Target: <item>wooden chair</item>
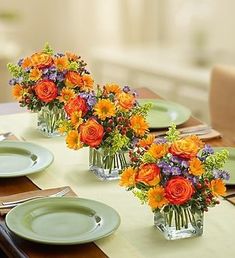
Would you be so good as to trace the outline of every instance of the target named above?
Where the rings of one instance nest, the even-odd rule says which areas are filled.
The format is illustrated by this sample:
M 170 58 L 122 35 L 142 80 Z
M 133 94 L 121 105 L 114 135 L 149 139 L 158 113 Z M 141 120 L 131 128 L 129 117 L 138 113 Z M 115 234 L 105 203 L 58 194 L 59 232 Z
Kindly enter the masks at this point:
M 209 97 L 210 113 L 211 123 L 212 127 L 222 133 L 224 136 L 235 139 L 235 67 L 222 65 L 216 65 L 213 69 L 211 75 L 210 90 Z

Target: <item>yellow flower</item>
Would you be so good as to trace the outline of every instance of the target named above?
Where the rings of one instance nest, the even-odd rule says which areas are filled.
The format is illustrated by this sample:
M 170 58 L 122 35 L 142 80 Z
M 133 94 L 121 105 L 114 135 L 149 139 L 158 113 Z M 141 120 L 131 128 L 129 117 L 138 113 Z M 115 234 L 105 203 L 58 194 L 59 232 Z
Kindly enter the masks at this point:
M 62 102 L 66 103 L 71 100 L 71 99 L 75 97 L 75 92 L 71 89 L 66 87 L 62 89 L 60 94 L 62 95 L 58 97 L 59 101 Z
M 106 84 L 104 88 L 105 88 L 105 90 L 108 94 L 111 93 L 117 94 L 121 93 L 122 90 L 121 89 L 119 85 L 114 83 L 109 83 L 107 84 Z
M 129 187 L 133 186 L 135 185 L 135 181 L 136 169 L 131 168 L 133 167 L 129 167 L 125 169 L 121 175 L 121 176 L 119 184 L 120 186 Z
M 22 63 L 22 67 L 26 69 L 27 68 L 31 67 L 32 66 L 32 62 L 30 57 L 26 57 L 23 61 Z
M 135 116 L 131 117 L 130 122 L 130 126 L 133 130 L 135 132 L 136 136 L 143 136 L 148 130 L 148 124 L 145 119 L 142 115 L 133 115 Z
M 109 117 L 115 116 L 116 111 L 115 110 L 115 106 L 110 100 L 106 99 L 102 99 L 98 101 L 94 107 L 95 112 L 93 113 L 96 115 L 102 120 L 104 120 Z
M 12 94 L 15 99 L 20 100 L 21 100 L 23 95 L 24 95 L 25 92 L 26 94 L 26 90 L 24 90 L 22 86 L 19 84 L 15 84 L 12 88 Z
M 189 163 L 189 173 L 193 174 L 195 176 L 201 176 L 205 171 L 203 165 L 199 159 L 198 158 L 194 158 L 190 160 Z
M 84 75 L 83 74 L 82 79 L 83 84 L 80 89 L 84 91 L 91 91 L 89 90 L 93 89 L 94 80 L 93 79 L 90 75 Z
M 69 131 L 68 135 L 67 133 L 66 142 L 68 147 L 72 149 L 77 150 L 83 147 L 83 146 L 80 140 L 80 135 L 77 130 L 71 130 L 73 131 Z
M 135 97 L 131 94 L 123 92 L 119 94 L 118 93 L 117 101 L 118 99 L 118 104 L 122 109 L 126 110 L 130 110 L 133 106 L 135 102 Z
M 63 57 L 59 57 L 54 60 L 54 62 L 58 70 L 62 71 L 67 69 L 69 64 L 68 59 L 66 56 L 61 56 Z
M 210 186 L 211 190 L 213 195 L 218 197 L 219 196 L 224 196 L 226 191 L 226 188 L 223 181 L 221 180 L 223 179 L 215 179 L 211 181 Z
M 164 206 L 164 205 L 168 203 L 168 201 L 165 197 L 165 193 L 164 188 L 160 186 L 155 186 L 157 187 L 151 188 L 148 192 L 148 203 L 152 209 L 160 208 Z
M 148 152 L 150 155 L 156 159 L 162 158 L 164 156 L 168 153 L 168 145 L 166 144 L 152 144 L 149 149 Z
M 142 139 L 139 140 L 138 144 L 139 146 L 145 148 L 143 147 L 147 147 L 149 146 L 154 142 L 155 136 L 151 134 L 148 134 L 148 136 L 146 138 Z
M 37 68 L 33 68 L 30 72 L 29 77 L 30 80 L 35 81 L 39 80 L 40 79 L 42 75 L 42 71 Z
M 76 111 L 72 113 L 71 116 L 71 124 L 77 129 L 83 122 L 82 116 L 82 112 L 80 111 Z

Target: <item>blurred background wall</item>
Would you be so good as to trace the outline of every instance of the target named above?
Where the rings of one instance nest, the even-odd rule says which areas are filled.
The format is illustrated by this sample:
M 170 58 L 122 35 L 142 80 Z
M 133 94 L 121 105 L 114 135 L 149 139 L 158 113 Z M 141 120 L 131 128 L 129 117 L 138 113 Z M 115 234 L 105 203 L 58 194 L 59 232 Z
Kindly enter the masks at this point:
M 235 8 L 235 1 L 231 0 L 83 0 L 0 0 L 0 102 L 13 101 L 8 84 L 9 75 L 6 69 L 6 64 L 19 58 L 41 49 L 45 42 L 49 42 L 55 50 L 63 52 L 67 50 L 77 52 L 88 62 L 91 71 L 97 83 L 112 81 L 123 84 L 128 84 L 136 88 L 144 86 L 150 88 L 168 99 L 179 102 L 193 109 L 193 114 L 208 122 L 207 102 L 211 67 L 216 63 L 235 64 L 235 35 L 233 31 L 235 24 L 234 12 Z

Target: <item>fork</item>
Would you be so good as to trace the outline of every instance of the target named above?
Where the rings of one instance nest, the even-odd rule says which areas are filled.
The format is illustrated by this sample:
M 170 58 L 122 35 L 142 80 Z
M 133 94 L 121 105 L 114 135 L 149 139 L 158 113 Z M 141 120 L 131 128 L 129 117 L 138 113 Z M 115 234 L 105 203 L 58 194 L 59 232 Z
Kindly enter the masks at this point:
M 9 208 L 14 207 L 24 202 L 31 200 L 45 197 L 46 196 L 38 195 L 36 196 L 34 196 L 22 199 L 15 201 L 3 202 L 1 206 L 0 207 L 1 208 Z M 52 194 L 46 197 L 61 197 L 67 194 L 70 190 L 69 188 L 66 188 L 54 194 Z

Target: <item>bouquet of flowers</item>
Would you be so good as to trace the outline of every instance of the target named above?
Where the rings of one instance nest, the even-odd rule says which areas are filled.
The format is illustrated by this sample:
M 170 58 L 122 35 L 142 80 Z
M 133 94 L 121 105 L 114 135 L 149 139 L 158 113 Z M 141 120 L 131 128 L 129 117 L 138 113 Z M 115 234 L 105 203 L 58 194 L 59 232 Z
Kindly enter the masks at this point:
M 69 52 L 64 54 L 58 53 L 54 53 L 53 49 L 47 44 L 46 44 L 43 50 L 25 58 L 19 60 L 17 64 L 8 64 L 8 69 L 13 77 L 9 83 L 12 87 L 13 96 L 18 100 L 21 106 L 35 112 L 43 111 L 39 120 L 41 119 L 50 127 L 55 126 L 56 122 L 63 116 L 63 106 L 79 92 L 85 92 L 91 90 L 94 82 L 86 68 L 86 63 L 81 58 L 81 57 Z M 49 127 L 48 130 L 52 131 L 54 129 Z
M 86 146 L 90 147 L 90 166 L 92 171 L 98 171 L 102 173 L 107 172 L 107 177 L 114 169 L 116 172 L 115 177 L 118 176 L 118 170 L 127 164 L 126 159 L 125 152 L 140 138 L 146 135 L 148 131 L 148 125 L 145 118 L 150 105 L 140 106 L 136 99 L 136 94 L 127 85 L 122 89 L 118 84 L 107 84 L 102 87 L 97 87 L 96 91 L 78 93 L 76 97 L 67 102 L 65 109 L 69 119 L 64 120 L 61 124 L 60 130 L 67 133 L 66 142 L 68 147 L 76 150 Z
M 120 181 L 120 185 L 125 187 L 141 200 L 142 203 L 147 203 L 152 209 L 155 215 L 155 226 L 165 233 L 165 236 L 169 239 L 188 237 L 192 234 L 201 235 L 203 223 L 202 216 L 204 211 L 208 211 L 208 207 L 212 207 L 219 203 L 218 197 L 224 195 L 226 190 L 224 180 L 229 180 L 229 173 L 225 171 L 221 170 L 228 156 L 228 151 L 224 150 L 215 153 L 209 145 L 205 145 L 196 135 L 183 138 L 179 138 L 179 133 L 173 125 L 169 130 L 165 138 L 155 138 L 151 135 L 146 136 L 146 138 L 140 140 L 133 149 L 131 153 L 131 165 L 122 171 Z

